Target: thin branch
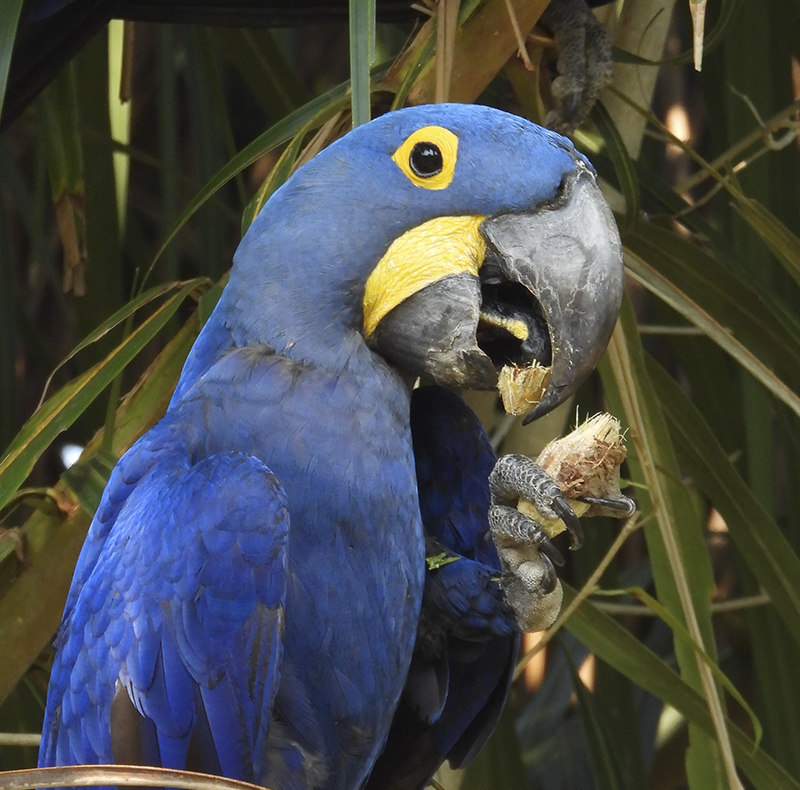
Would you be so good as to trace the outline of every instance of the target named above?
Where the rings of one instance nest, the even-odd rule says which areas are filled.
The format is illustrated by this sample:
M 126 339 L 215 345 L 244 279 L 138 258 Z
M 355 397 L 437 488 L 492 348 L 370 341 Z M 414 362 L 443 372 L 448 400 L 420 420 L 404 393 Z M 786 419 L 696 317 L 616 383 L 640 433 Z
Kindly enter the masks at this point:
M 705 334 L 702 330 L 694 326 L 648 325 L 650 324 L 640 324 L 638 327 L 640 335 L 659 335 L 690 336 L 701 336 Z
M 37 733 L 0 733 L 0 746 L 27 747 L 38 747 L 41 740 L 41 735 Z
M 532 72 L 535 68 L 528 54 L 524 38 L 517 19 L 511 0 L 505 0 L 505 3 L 518 48 L 518 53 L 526 69 Z
M 731 167 L 730 163 L 734 160 L 740 158 L 748 148 L 784 129 L 792 130 L 796 136 L 796 121 L 792 121 L 791 117 L 800 111 L 800 98 L 783 109 L 709 163 L 708 167 L 716 171 Z M 700 169 L 675 187 L 675 191 L 681 194 L 689 191 L 712 176 L 706 169 Z
M 160 786 L 176 788 L 180 790 L 265 790 L 265 788 L 246 782 L 188 771 L 148 767 L 112 765 L 80 765 L 53 767 L 0 772 L 0 786 L 5 790 L 35 790 L 39 788 L 105 786 L 110 785 L 140 787 Z
M 718 614 L 749 609 L 771 604 L 771 598 L 765 592 L 751 596 L 746 596 L 726 601 L 715 602 L 710 605 L 711 614 Z M 604 601 L 593 600 L 592 604 L 598 609 L 608 614 L 618 616 L 658 617 L 657 613 L 645 605 L 639 604 L 626 604 Z

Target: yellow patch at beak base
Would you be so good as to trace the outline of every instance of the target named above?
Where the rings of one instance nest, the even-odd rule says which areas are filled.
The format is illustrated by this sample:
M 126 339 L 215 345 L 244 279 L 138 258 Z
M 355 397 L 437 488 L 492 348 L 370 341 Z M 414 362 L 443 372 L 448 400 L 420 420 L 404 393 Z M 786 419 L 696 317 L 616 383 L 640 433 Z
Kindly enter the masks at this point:
M 478 229 L 484 216 L 463 216 L 459 217 L 441 217 L 430 220 L 406 232 L 392 243 L 367 280 L 363 302 L 365 336 L 369 338 L 383 317 L 403 301 L 426 286 L 449 275 L 468 273 L 476 276 L 485 256 L 485 243 Z

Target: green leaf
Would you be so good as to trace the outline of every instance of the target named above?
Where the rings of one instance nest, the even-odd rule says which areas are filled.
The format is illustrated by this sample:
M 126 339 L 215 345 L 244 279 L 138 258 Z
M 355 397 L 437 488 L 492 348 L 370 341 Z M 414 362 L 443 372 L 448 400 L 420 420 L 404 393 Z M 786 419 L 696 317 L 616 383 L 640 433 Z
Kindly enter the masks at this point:
M 350 52 L 351 98 L 353 128 L 368 122 L 371 114 L 370 68 L 374 60 L 375 44 L 375 0 L 349 0 L 349 30 Z
M 9 212 L 3 210 L 0 214 L 0 282 L 4 283 L 5 287 L 0 288 L 0 447 L 6 446 L 14 435 L 18 427 L 17 419 L 20 387 L 17 378 L 17 373 L 19 362 L 19 342 L 17 336 L 17 328 L 19 320 L 18 311 L 22 304 L 17 283 L 17 267 L 13 250 L 12 233 Z
M 710 615 L 710 600 L 714 582 L 701 523 L 680 482 L 680 474 L 664 419 L 645 369 L 642 349 L 630 303 L 626 300 L 608 350 L 608 359 L 613 378 L 602 368 L 604 384 L 615 411 L 623 411 L 627 419 L 636 453 L 629 463 L 634 477 L 647 484 L 647 504 L 643 510 L 655 516 L 655 523 L 644 527 L 652 570 L 659 598 L 668 609 L 685 624 L 693 639 L 711 655 L 716 655 Z M 689 684 L 703 692 L 714 720 L 718 751 L 700 732 L 690 731 L 690 745 L 695 754 L 703 754 L 701 764 L 722 761 L 731 781 L 734 773 L 728 736 L 723 717 L 723 706 L 713 675 L 693 651 L 677 641 L 675 647 L 682 674 Z
M 54 206 L 64 253 L 64 291 L 75 290 L 76 294 L 82 295 L 85 290 L 84 276 L 86 253 L 86 238 L 84 208 L 85 194 L 84 169 L 81 138 L 79 128 L 77 98 L 73 65 L 68 65 L 41 93 L 37 105 Z
M 682 461 L 694 484 L 710 498 L 725 520 L 731 537 L 741 556 L 772 600 L 772 604 L 796 642 L 800 647 L 800 560 L 780 530 L 752 493 L 696 408 L 666 372 L 652 360 L 648 360 L 648 369 Z
M 86 337 L 74 347 L 71 351 L 56 367 L 48 380 L 48 386 L 55 373 L 83 350 L 107 335 L 111 330 L 120 325 L 146 305 L 158 299 L 170 291 L 192 285 L 197 289 L 207 288 L 210 284 L 208 278 L 198 278 L 188 282 L 168 283 L 155 286 L 127 303 L 97 327 Z
M 287 180 L 295 164 L 303 141 L 307 133 L 312 127 L 313 121 L 302 128 L 282 153 L 266 178 L 244 210 L 241 223 L 241 231 L 243 235 L 276 189 Z
M 0 114 L 2 113 L 14 41 L 23 0 L 4 0 L 0 5 Z
M 670 705 L 713 738 L 714 727 L 704 699 L 655 654 L 612 618 L 601 612 L 586 600 L 566 623 L 566 628 L 595 654 L 644 689 Z M 785 769 L 762 750 L 737 726 L 728 720 L 726 724 L 737 763 L 757 790 L 800 790 L 800 784 L 787 773 Z M 564 583 L 564 606 L 569 605 L 576 595 L 576 591 Z
M 435 570 L 458 560 L 458 556 L 449 555 L 444 552 L 440 554 L 426 557 L 426 561 L 427 569 L 431 571 Z
M 148 274 L 165 250 L 188 220 L 220 189 L 229 181 L 264 154 L 286 142 L 296 135 L 312 120 L 320 125 L 348 105 L 347 97 L 348 83 L 343 83 L 308 103 L 277 123 L 245 147 L 214 175 L 208 181 L 187 205 L 166 235 L 165 239 L 157 251 L 151 264 Z
M 198 314 L 200 326 L 204 326 L 206 322 L 211 315 L 223 292 L 229 278 L 229 273 L 225 273 L 218 281 L 202 294 L 198 302 Z
M 793 279 L 800 285 L 800 239 L 781 221 L 758 201 L 735 192 L 733 206 L 763 240 Z
M 60 481 L 52 488 L 62 503 L 62 512 L 55 516 L 36 511 L 21 528 L 26 544 L 26 564 L 4 562 L 1 567 L 7 572 L 0 576 L 0 678 L 0 702 L 5 699 L 26 670 L 35 660 L 57 629 L 77 558 L 89 525 L 89 515 L 77 503 L 65 484 Z M 118 457 L 145 431 L 163 415 L 188 352 L 198 332 L 198 322 L 193 315 L 161 352 L 122 403 L 117 413 L 111 452 Z M 103 436 L 101 431 L 87 445 L 82 459 L 90 459 L 102 446 Z
M 484 747 L 477 756 L 465 769 L 458 790 L 519 790 L 527 786 L 527 777 L 521 757 L 521 751 L 515 730 L 511 707 L 508 705 L 497 726 Z
M 745 345 L 740 338 L 747 338 L 759 344 L 761 350 L 777 357 L 782 355 L 800 366 L 800 347 L 772 317 L 762 309 L 756 296 L 737 283 L 700 250 L 661 229 L 641 223 L 626 238 L 626 266 L 632 277 L 701 330 L 794 412 L 800 416 L 800 397 L 772 369 L 759 355 Z
M 72 424 L 172 317 L 183 302 L 197 286 L 197 281 L 192 281 L 167 300 L 128 337 L 102 361 L 63 388 L 48 400 L 27 422 L 7 453 L 0 461 L 0 508 L 2 508 L 29 474 L 35 462 L 56 436 Z
M 99 506 L 104 489 L 119 458 L 111 453 L 102 449 L 96 453 L 81 459 L 66 470 L 62 476 L 62 480 L 75 494 L 79 503 L 85 512 L 93 516 Z
M 221 27 L 213 31 L 221 45 L 222 52 L 233 64 L 246 82 L 251 92 L 270 118 L 277 119 L 284 117 L 310 100 L 305 89 L 283 56 L 275 34 L 267 28 L 238 29 Z
M 606 151 L 613 164 L 617 179 L 625 200 L 625 216 L 619 232 L 624 237 L 633 226 L 639 213 L 641 199 L 635 166 L 610 114 L 599 101 L 592 110 L 592 118 L 605 143 Z
M 595 781 L 596 790 L 621 790 L 623 786 L 615 760 L 613 746 L 607 735 L 607 729 L 601 720 L 601 715 L 594 701 L 593 696 L 584 685 L 567 649 L 563 650 L 578 702 L 578 708 L 587 742 L 593 777 Z
M 741 694 L 717 665 L 689 634 L 684 625 L 653 597 L 640 587 L 631 587 L 623 590 L 609 591 L 604 591 L 603 595 L 633 596 L 639 599 L 669 626 L 673 633 L 674 637 L 690 647 L 695 653 L 709 668 L 718 680 L 749 716 L 755 735 L 755 743 L 759 745 L 763 735 L 763 729 L 755 713 Z

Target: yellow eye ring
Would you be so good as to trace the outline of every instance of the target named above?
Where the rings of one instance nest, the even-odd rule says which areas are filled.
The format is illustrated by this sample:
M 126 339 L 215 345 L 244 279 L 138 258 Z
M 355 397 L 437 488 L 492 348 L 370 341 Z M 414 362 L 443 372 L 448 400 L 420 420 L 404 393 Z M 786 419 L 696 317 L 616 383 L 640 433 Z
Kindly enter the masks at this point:
M 393 154 L 392 159 L 411 182 L 416 186 L 428 189 L 439 190 L 447 188 L 452 181 L 457 158 L 458 138 L 453 132 L 438 126 L 427 126 L 413 132 Z

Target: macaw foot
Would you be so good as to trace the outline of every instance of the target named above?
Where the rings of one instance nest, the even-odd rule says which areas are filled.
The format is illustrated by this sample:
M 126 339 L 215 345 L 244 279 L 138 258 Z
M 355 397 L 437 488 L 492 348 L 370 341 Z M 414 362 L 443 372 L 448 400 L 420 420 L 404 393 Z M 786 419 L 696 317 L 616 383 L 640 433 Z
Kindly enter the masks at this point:
M 508 603 L 512 607 L 519 627 L 525 631 L 541 630 L 552 624 L 560 611 L 563 593 L 554 565 L 564 565 L 564 557 L 550 539 L 542 524 L 516 509 L 520 500 L 526 500 L 535 506 L 536 511 L 548 519 L 563 521 L 570 536 L 571 548 L 578 548 L 583 543 L 583 532 L 579 521 L 557 483 L 534 461 L 522 455 L 507 455 L 499 458 L 489 478 L 491 497 L 489 521 L 492 538 L 497 548 L 502 568 L 501 585 Z
M 608 33 L 598 21 L 584 0 L 553 0 L 542 15 L 541 21 L 553 34 L 559 54 L 556 66 L 559 75 L 552 82 L 552 92 L 557 106 L 546 116 L 545 125 L 562 133 L 569 133 L 586 119 L 601 91 L 613 78 L 612 44 Z

